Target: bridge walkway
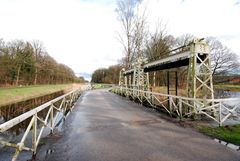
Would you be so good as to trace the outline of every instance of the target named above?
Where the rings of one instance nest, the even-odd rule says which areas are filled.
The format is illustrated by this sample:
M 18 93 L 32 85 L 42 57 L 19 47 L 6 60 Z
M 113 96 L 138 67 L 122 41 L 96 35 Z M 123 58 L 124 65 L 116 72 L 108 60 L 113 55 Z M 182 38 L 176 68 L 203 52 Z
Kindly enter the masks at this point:
M 67 118 L 65 123 L 60 131 L 56 132 L 53 136 L 43 139 L 43 145 L 38 147 L 37 160 L 42 161 L 122 161 L 126 160 L 131 161 L 190 161 L 220 161 L 239 161 L 240 153 L 228 148 L 197 132 L 189 128 L 184 128 L 179 126 L 164 119 L 160 114 L 136 104 L 126 99 L 104 90 L 95 90 L 85 92 L 78 101 L 75 108 Z

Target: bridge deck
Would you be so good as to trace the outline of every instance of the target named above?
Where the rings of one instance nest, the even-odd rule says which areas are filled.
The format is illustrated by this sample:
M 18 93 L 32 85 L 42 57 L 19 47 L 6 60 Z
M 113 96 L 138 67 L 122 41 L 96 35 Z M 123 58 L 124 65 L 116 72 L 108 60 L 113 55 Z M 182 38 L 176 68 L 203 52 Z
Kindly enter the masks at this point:
M 206 160 L 217 161 L 221 160 L 230 161 L 239 160 L 240 153 L 227 148 L 217 143 L 211 139 L 199 133 L 187 128 L 180 127 L 163 119 L 159 113 L 153 112 L 121 97 L 108 92 L 104 90 L 87 91 L 78 102 L 72 113 L 68 117 L 61 131 L 56 133 L 55 135 L 44 140 L 44 144 L 40 146 L 37 155 L 37 160 L 56 161 L 74 161 L 78 160 L 85 161 L 120 161 L 124 160 L 139 161 L 143 160 L 154 161 L 160 160 L 165 161 L 193 160 L 198 161 Z

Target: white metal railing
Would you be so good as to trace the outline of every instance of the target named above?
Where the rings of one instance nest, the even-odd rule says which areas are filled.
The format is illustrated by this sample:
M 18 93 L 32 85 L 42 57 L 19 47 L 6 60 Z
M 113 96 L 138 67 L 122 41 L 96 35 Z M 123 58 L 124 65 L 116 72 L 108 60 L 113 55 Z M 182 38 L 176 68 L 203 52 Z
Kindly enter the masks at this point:
M 240 98 L 235 98 L 213 99 L 197 99 L 172 95 L 165 94 L 147 91 L 139 90 L 123 87 L 118 87 L 113 89 L 113 92 L 124 95 L 127 97 L 131 97 L 134 99 L 138 99 L 142 104 L 145 100 L 152 106 L 156 108 L 160 106 L 171 115 L 176 115 L 181 118 L 183 117 L 187 117 L 199 115 L 203 115 L 217 122 L 221 126 L 227 120 L 231 118 L 239 122 L 240 124 Z
M 37 147 L 38 145 L 44 130 L 47 126 L 52 132 L 55 127 L 57 123 L 58 116 L 62 113 L 64 118 L 66 117 L 66 113 L 69 109 L 71 111 L 73 107 L 75 101 L 77 100 L 81 93 L 81 89 L 78 89 L 56 98 L 44 104 L 33 109 L 14 118 L 0 125 L 0 133 L 6 132 L 8 130 L 24 121 L 28 120 L 26 119 L 31 119 L 19 143 L 12 143 L 8 141 L 0 140 L 0 144 L 2 144 L 6 146 L 12 147 L 16 149 L 15 153 L 13 156 L 12 161 L 15 161 L 22 150 L 32 151 L 33 155 L 37 154 L 36 153 Z M 31 147 L 27 147 L 25 144 L 26 139 L 28 138 L 30 133 L 31 133 L 32 144 Z M 37 115 L 44 110 L 48 111 L 44 117 Z M 37 130 L 38 127 L 40 127 L 40 130 Z M 56 113 L 55 117 L 54 113 Z

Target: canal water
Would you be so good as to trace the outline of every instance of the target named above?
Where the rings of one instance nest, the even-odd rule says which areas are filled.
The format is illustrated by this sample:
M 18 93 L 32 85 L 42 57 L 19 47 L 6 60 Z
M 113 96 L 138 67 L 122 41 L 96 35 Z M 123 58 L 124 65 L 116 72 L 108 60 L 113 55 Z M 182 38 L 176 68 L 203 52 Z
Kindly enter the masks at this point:
M 0 106 L 0 124 L 1 124 L 21 114 L 31 110 L 32 109 L 53 99 L 64 94 L 63 90 L 62 92 L 59 92 L 33 99 L 26 103 L 21 102 L 17 105 L 15 104 L 2 107 L 2 109 Z M 0 133 L 0 140 L 7 141 L 12 143 L 16 143 L 20 142 L 21 139 L 31 119 L 32 118 L 30 118 L 26 120 L 8 130 L 3 133 Z M 1 159 L 7 160 L 11 160 L 11 157 L 15 150 L 14 148 L 10 148 L 4 147 L 1 143 L 0 145 L 0 161 L 2 161 Z M 62 122 L 63 114 L 58 112 L 54 109 L 54 117 L 56 120 L 56 124 L 54 125 L 59 127 L 55 130 L 61 131 Z M 38 117 L 44 120 L 46 116 L 49 109 L 50 108 L 47 108 L 38 113 Z M 31 132 L 30 132 L 25 143 L 26 146 L 31 147 Z M 31 153 L 27 152 L 23 152 L 23 160 L 27 160 L 27 159 L 31 158 Z M 45 128 L 42 137 L 46 137 L 50 132 L 50 128 Z M 61 104 L 61 100 L 53 104 L 53 105 L 57 106 Z M 40 129 L 42 125 L 38 120 L 38 133 Z M 30 103 L 31 105 L 28 104 Z
M 235 92 L 228 90 L 223 90 L 217 89 L 219 90 L 215 90 L 214 93 L 214 98 L 234 98 L 239 97 L 240 99 L 240 92 Z
M 2 106 L 0 108 L 0 124 L 1 124 L 16 117 L 41 105 L 51 100 L 64 94 L 64 91 L 59 91 L 47 95 L 34 98 L 20 102 L 15 103 L 13 104 Z M 21 134 L 21 129 L 25 129 L 28 124 L 30 120 L 27 120 L 22 123 L 23 124 L 19 124 L 19 126 L 13 127 L 14 128 L 10 131 L 16 135 L 18 135 L 20 132 Z M 39 115 L 40 117 L 45 115 L 47 112 L 47 110 L 43 110 L 43 111 L 39 113 Z

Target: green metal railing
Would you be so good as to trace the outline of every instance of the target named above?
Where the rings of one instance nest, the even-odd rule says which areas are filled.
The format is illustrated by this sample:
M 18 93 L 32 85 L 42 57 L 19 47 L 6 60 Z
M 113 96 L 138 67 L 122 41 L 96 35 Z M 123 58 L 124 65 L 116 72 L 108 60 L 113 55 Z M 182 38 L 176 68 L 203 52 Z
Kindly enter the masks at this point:
M 192 117 L 196 115 L 203 115 L 213 120 L 222 126 L 224 122 L 231 118 L 233 118 L 240 123 L 240 98 L 236 98 L 214 99 L 204 99 L 184 97 L 178 96 L 159 93 L 147 91 L 139 90 L 123 87 L 119 87 L 112 89 L 112 92 L 123 95 L 134 100 L 138 100 L 140 103 L 147 102 L 153 107 L 156 108 L 162 107 L 161 108 L 171 115 L 175 115 L 180 118 L 187 117 Z
M 19 155 L 21 151 L 25 150 L 26 151 L 31 151 L 34 156 L 35 154 L 38 146 L 42 135 L 45 128 L 50 128 L 51 132 L 52 133 L 57 123 L 57 120 L 60 114 L 62 113 L 63 118 L 65 119 L 68 111 L 71 111 L 74 106 L 74 102 L 78 99 L 81 94 L 81 90 L 79 89 L 70 92 L 62 96 L 56 98 L 44 104 L 33 109 L 14 118 L 0 125 L 0 133 L 6 132 L 6 131 L 28 119 L 30 119 L 30 121 L 19 143 L 12 143 L 8 141 L 0 140 L 0 144 L 11 147 L 15 148 L 16 150 L 13 156 L 12 161 L 15 161 Z M 25 144 L 27 138 L 31 138 L 31 146 L 29 147 L 28 148 Z M 47 111 L 45 116 L 43 117 L 38 114 L 44 110 Z M 37 129 L 40 127 L 40 130 Z M 55 116 L 53 115 L 56 114 Z

